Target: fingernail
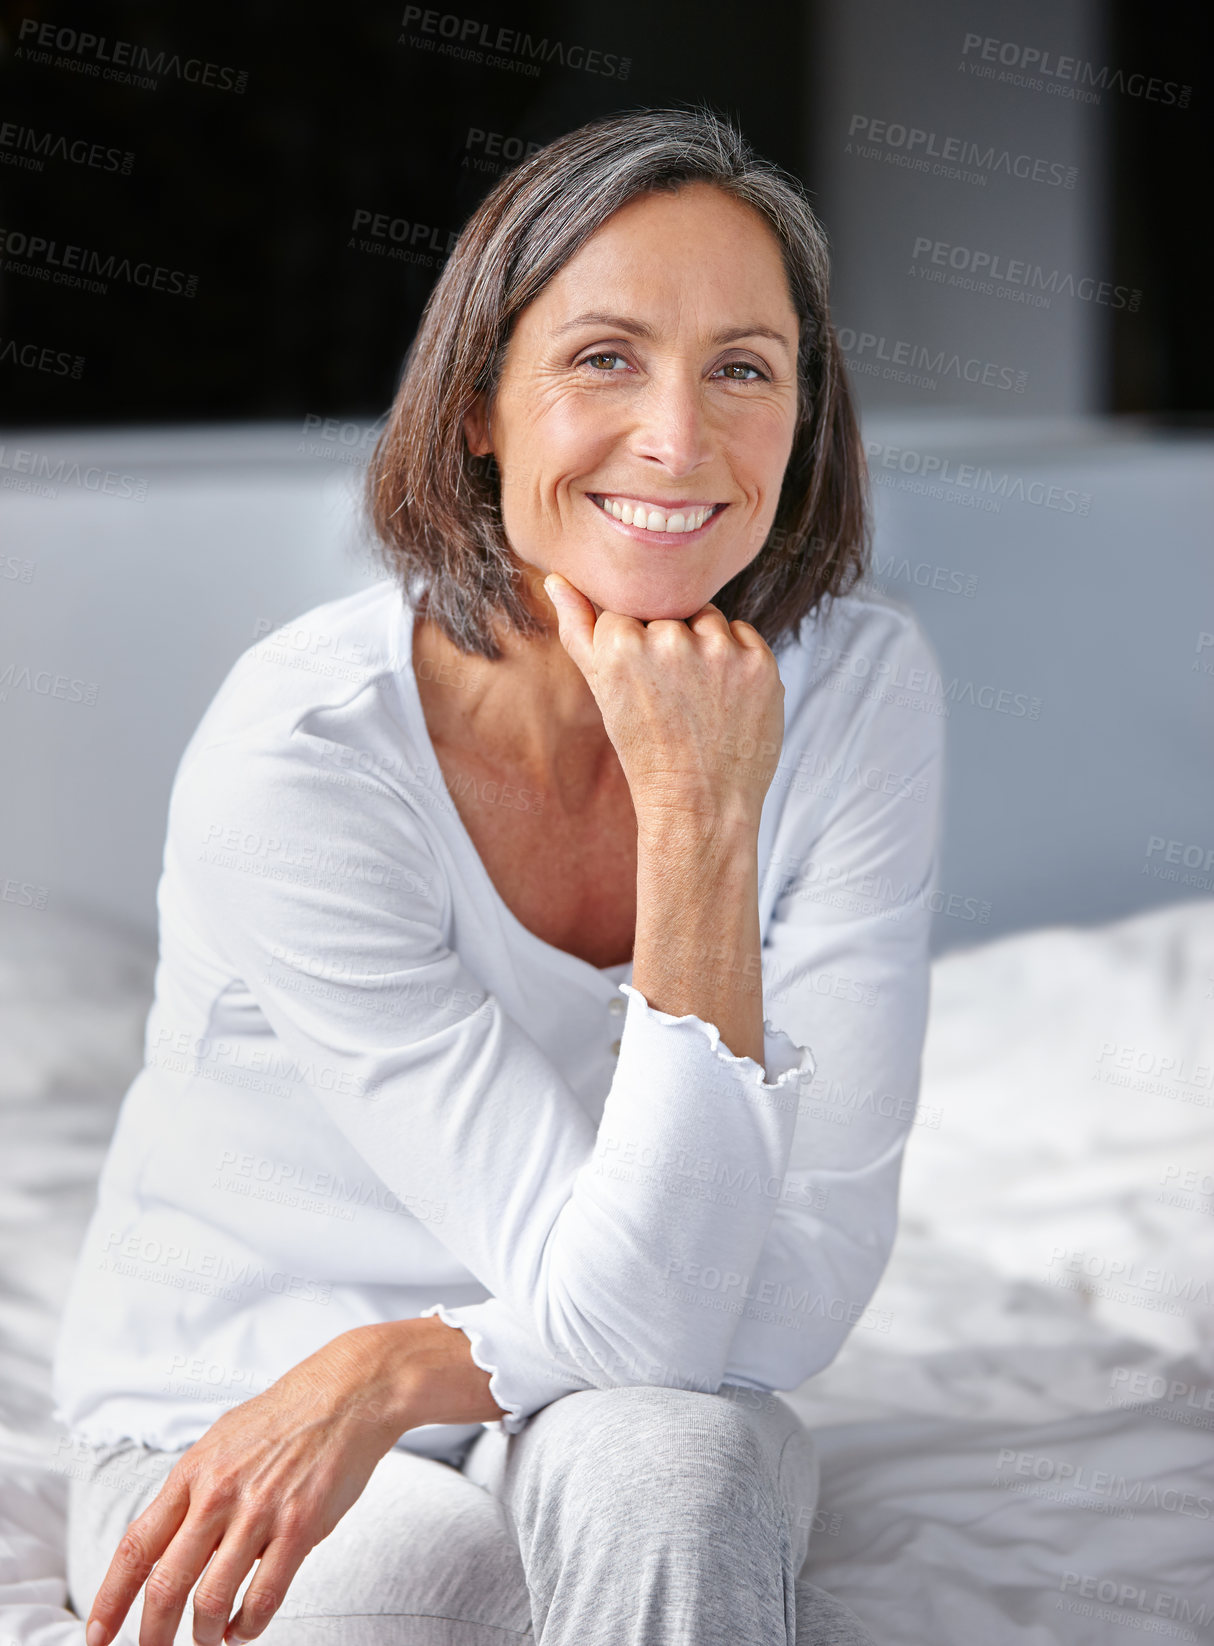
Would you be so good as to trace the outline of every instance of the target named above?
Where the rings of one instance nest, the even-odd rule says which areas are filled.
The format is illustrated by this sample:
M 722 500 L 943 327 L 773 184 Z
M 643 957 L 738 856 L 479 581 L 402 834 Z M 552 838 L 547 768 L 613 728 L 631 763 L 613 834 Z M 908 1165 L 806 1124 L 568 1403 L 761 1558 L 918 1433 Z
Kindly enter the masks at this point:
M 88 1626 L 86 1633 L 86 1640 L 87 1646 L 107 1646 L 110 1638 L 108 1628 L 98 1620 L 94 1620 Z

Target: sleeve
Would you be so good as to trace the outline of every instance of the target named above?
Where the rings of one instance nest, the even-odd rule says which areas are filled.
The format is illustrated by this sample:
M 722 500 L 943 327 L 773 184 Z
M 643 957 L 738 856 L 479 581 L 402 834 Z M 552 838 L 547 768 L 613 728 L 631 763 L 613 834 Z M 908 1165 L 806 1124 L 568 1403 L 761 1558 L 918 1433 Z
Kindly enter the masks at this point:
M 930 929 L 936 894 L 946 726 L 939 699 L 908 695 L 883 682 L 934 679 L 939 664 L 913 618 L 906 613 L 889 647 L 831 669 L 823 687 L 834 701 L 838 679 L 871 681 L 846 743 L 830 755 L 828 783 L 836 792 L 823 822 L 812 822 L 822 766 L 812 756 L 812 718 L 798 744 L 786 745 L 784 778 L 811 798 L 789 804 L 769 871 L 781 884 L 763 947 L 765 1011 L 792 1039 L 814 1045 L 817 1069 L 800 1107 L 786 1171 L 762 1188 L 778 1199 L 758 1260 L 749 1272 L 724 1381 L 786 1391 L 830 1365 L 853 1328 L 887 1332 L 890 1320 L 867 1307 L 887 1265 L 897 1230 L 899 1184 L 904 1149 L 917 1109 L 930 988 Z M 983 906 L 957 894 L 958 917 L 982 918 Z M 876 644 L 857 640 L 861 653 L 877 651 Z
M 917 1109 L 930 983 L 929 938 L 936 887 L 945 751 L 944 720 L 921 695 L 908 708 L 895 691 L 879 687 L 866 696 L 835 749 L 836 732 L 815 710 L 836 701 L 832 681 L 856 659 L 826 653 L 826 672 L 798 727 L 790 727 L 778 777 L 789 789 L 768 871 L 781 885 L 763 943 L 763 981 L 768 1026 L 813 1049 L 817 1070 L 800 1090 L 793 1142 L 784 1174 L 761 1178 L 693 1132 L 665 1156 L 622 1148 L 600 1132 L 598 1154 L 606 1169 L 644 1179 L 681 1206 L 693 1195 L 712 1205 L 766 1196 L 774 1211 L 755 1265 L 746 1273 L 702 1258 L 675 1258 L 669 1271 L 672 1291 L 735 1322 L 722 1382 L 788 1391 L 831 1364 L 853 1329 L 889 1331 L 889 1318 L 868 1306 L 889 1260 L 896 1232 L 901 1162 L 912 1123 L 938 1119 Z M 477 1365 L 501 1368 L 494 1398 L 517 1397 L 518 1412 L 528 1412 L 576 1388 L 662 1381 L 662 1365 L 646 1365 L 639 1355 L 583 1368 L 581 1379 L 545 1357 L 532 1329 L 496 1297 L 474 1305 L 429 1310 L 468 1332 Z M 861 656 L 855 672 L 905 682 L 939 673 L 935 656 L 913 619 L 903 619 L 878 659 Z M 983 909 L 974 899 L 958 898 L 958 918 L 982 919 Z M 515 1433 L 522 1420 L 512 1412 L 500 1426 Z
M 729 1208 L 707 1201 L 680 1201 L 605 1161 L 600 1143 L 610 1140 L 609 1156 L 665 1158 L 694 1139 L 763 1178 L 784 1174 L 796 1124 L 798 1090 L 814 1075 L 814 1055 L 768 1023 L 764 1067 L 721 1046 L 717 1028 L 696 1017 L 663 1014 L 630 988 L 616 1069 L 597 1130 L 556 1066 L 446 943 L 449 891 L 419 811 L 434 799 L 385 769 L 361 770 L 330 757 L 357 736 L 357 716 L 315 710 L 277 740 L 262 728 L 187 748 L 171 794 L 165 872 L 184 917 L 245 984 L 327 1114 L 401 1201 L 446 1202 L 437 1237 L 489 1292 L 493 1302 L 450 1311 L 460 1324 L 483 1326 L 480 1353 L 496 1356 L 499 1336 L 512 1358 L 511 1387 L 489 1386 L 499 1405 L 518 1421 L 551 1398 L 556 1373 L 598 1380 L 637 1360 L 673 1386 L 719 1387 L 734 1320 L 683 1295 L 671 1279 L 694 1261 L 740 1275 L 756 1262 L 774 1210 L 752 1196 Z

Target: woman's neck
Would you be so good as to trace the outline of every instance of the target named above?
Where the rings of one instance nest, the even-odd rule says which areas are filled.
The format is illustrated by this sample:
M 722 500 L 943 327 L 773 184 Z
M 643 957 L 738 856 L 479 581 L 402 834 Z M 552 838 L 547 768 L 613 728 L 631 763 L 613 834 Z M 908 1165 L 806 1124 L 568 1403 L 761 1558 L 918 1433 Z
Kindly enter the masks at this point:
M 573 812 L 596 791 L 605 762 L 617 760 L 586 679 L 562 646 L 554 619 L 547 633 L 530 638 L 500 627 L 496 634 L 503 655 L 497 662 L 459 650 L 433 621 L 418 612 L 413 625 L 413 667 L 432 742 L 476 752 L 547 792 L 557 792 Z

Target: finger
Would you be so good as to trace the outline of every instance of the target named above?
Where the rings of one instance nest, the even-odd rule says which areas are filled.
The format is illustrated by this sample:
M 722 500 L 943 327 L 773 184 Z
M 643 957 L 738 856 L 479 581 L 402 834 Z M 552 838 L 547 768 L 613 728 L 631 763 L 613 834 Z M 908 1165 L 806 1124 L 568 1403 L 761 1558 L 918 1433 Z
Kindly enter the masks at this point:
M 687 620 L 687 626 L 698 635 L 708 635 L 713 634 L 730 637 L 731 627 L 720 608 L 710 602 L 703 606 Z
M 143 1614 L 138 1646 L 172 1646 L 191 1590 L 204 1572 L 224 1533 L 222 1518 L 215 1516 L 203 1518 L 195 1508 L 158 1562 L 144 1585 Z
M 256 1572 L 245 1593 L 228 1635 L 229 1642 L 254 1639 L 261 1633 L 279 1609 L 302 1562 L 309 1550 L 302 1540 L 294 1536 L 282 1535 L 270 1542 L 262 1554 Z
M 726 620 L 722 611 L 713 602 L 708 602 L 687 622 L 698 632 L 715 632 L 718 619 L 720 628 L 741 645 L 754 649 L 769 650 L 766 642 L 756 628 L 744 619 Z
M 544 588 L 556 612 L 560 639 L 566 650 L 588 680 L 592 671 L 593 636 L 596 619 L 592 603 L 566 579 L 560 573 L 551 573 L 544 580 Z
M 730 630 L 737 642 L 741 645 L 753 649 L 766 651 L 771 649 L 757 629 L 748 622 L 741 620 L 732 620 L 729 625 Z
M 104 1630 L 106 1644 L 116 1636 L 137 1594 L 184 1520 L 189 1504 L 188 1487 L 171 1481 L 166 1482 L 150 1506 L 130 1524 L 120 1540 L 93 1602 L 88 1621 L 89 1630 L 96 1622 Z M 104 1646 L 99 1637 L 89 1636 L 89 1646 Z
M 267 1543 L 267 1529 L 264 1524 L 249 1521 L 229 1525 L 218 1548 L 194 1590 L 192 1605 L 192 1629 L 194 1641 L 200 1646 L 217 1646 L 223 1641 L 241 1585 L 249 1575 Z

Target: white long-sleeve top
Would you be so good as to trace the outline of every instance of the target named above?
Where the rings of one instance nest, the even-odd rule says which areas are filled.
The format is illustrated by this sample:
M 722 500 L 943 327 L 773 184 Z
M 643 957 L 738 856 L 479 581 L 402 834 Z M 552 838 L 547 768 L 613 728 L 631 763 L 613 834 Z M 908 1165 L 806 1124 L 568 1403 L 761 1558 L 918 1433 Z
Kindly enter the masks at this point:
M 310 611 L 244 652 L 226 677 L 184 752 L 172 790 L 158 899 L 160 948 L 143 1067 L 125 1095 L 60 1328 L 54 1367 L 55 1416 L 79 1439 L 179 1448 L 339 1333 L 361 1324 L 434 1314 L 465 1332 L 511 1434 L 539 1407 L 572 1390 L 632 1383 L 791 1389 L 829 1364 L 854 1326 L 882 1327 L 866 1310 L 893 1247 L 902 1152 L 915 1114 L 929 987 L 928 935 L 935 883 L 944 708 L 935 657 L 909 611 L 864 590 L 834 602 L 777 653 L 785 691 L 784 750 L 763 807 L 759 845 L 765 1067 L 725 1049 L 715 1024 L 654 1009 L 629 982 L 630 964 L 600 970 L 527 931 L 496 890 L 449 795 L 424 719 L 412 662 L 413 606 L 388 581 Z M 398 1446 L 456 1461 L 480 1423 L 408 1429 Z M 521 809 L 543 801 L 523 788 L 477 797 Z

